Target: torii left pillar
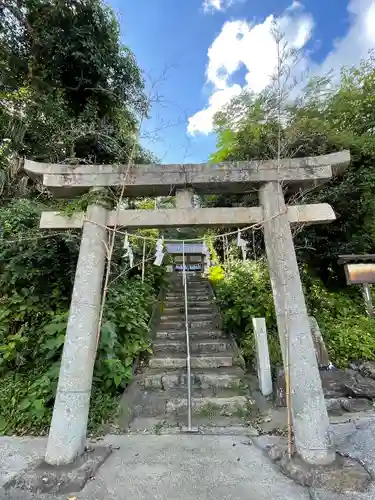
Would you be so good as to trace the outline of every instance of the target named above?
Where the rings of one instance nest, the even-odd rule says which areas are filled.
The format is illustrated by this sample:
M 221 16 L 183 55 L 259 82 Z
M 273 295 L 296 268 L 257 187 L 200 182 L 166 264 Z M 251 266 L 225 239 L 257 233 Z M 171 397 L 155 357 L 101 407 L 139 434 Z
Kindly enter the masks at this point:
M 106 245 L 108 236 L 106 228 L 107 218 L 107 209 L 99 204 L 93 204 L 88 207 L 83 229 L 65 340 L 55 402 L 45 458 L 46 463 L 53 465 L 69 464 L 84 451 L 87 428 L 94 365 L 96 356 L 98 324 L 106 259 Z

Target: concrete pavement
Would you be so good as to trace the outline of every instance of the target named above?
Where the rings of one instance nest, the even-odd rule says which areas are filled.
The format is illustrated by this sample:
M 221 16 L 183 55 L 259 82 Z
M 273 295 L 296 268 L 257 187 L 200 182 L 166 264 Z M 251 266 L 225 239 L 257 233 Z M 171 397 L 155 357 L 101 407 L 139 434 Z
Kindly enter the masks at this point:
M 94 480 L 87 484 L 83 491 L 77 494 L 77 499 L 104 500 L 126 499 L 137 500 L 216 500 L 220 499 L 231 500 L 306 500 L 310 498 L 308 491 L 282 476 L 258 448 L 248 444 L 250 439 L 243 437 L 187 435 L 164 436 L 142 435 L 106 436 L 105 443 L 121 447 L 113 453 L 102 466 Z M 21 470 L 36 457 L 42 457 L 46 441 L 40 438 L 0 438 L 0 446 L 5 452 L 0 455 L 1 480 L 2 484 L 16 472 Z M 9 500 L 30 500 L 34 498 L 41 498 L 57 500 L 67 499 L 67 496 L 33 495 L 26 492 L 7 492 L 1 491 L 2 498 Z
M 365 493 L 337 495 L 329 492 L 308 490 L 297 485 L 282 475 L 278 468 L 251 442 L 252 438 L 236 436 L 188 435 L 108 435 L 100 443 L 118 447 L 101 467 L 96 477 L 86 485 L 83 491 L 76 494 L 78 500 L 116 500 L 120 499 L 143 500 L 244 500 L 369 500 L 375 500 L 375 486 Z M 338 450 L 362 461 L 369 472 L 375 476 L 375 417 L 364 417 L 333 425 L 334 440 Z M 0 486 L 31 463 L 44 455 L 46 438 L 29 438 L 1 437 L 0 442 Z M 32 495 L 28 492 L 16 491 L 7 492 L 0 490 L 0 500 L 33 500 L 37 498 L 48 500 L 67 500 L 68 496 Z

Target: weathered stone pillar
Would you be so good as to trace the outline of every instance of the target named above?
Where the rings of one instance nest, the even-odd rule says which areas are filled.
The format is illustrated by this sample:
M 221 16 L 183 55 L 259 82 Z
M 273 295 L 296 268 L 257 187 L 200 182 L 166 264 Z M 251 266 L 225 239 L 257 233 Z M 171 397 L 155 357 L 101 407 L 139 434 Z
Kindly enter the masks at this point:
M 106 262 L 105 245 L 107 241 L 107 231 L 105 227 L 107 220 L 107 209 L 98 204 L 88 206 L 83 229 L 66 334 L 60 370 L 58 385 L 46 452 L 45 461 L 52 465 L 68 464 L 84 451 L 92 383 L 93 370 L 96 356 L 98 321 L 102 294 L 103 276 Z
M 182 209 L 194 208 L 193 202 L 194 192 L 191 188 L 187 188 L 185 189 L 177 190 L 176 193 L 176 207 Z
M 289 352 L 292 408 L 292 412 L 296 449 L 302 459 L 311 464 L 322 465 L 332 463 L 335 458 L 335 452 L 329 435 L 329 420 L 325 403 L 310 327 L 293 241 L 291 230 L 281 186 L 278 182 L 270 182 L 263 185 L 260 189 L 260 199 L 264 212 L 264 236 L 277 320 L 278 329 L 285 367 L 286 355 L 286 338 L 289 337 Z

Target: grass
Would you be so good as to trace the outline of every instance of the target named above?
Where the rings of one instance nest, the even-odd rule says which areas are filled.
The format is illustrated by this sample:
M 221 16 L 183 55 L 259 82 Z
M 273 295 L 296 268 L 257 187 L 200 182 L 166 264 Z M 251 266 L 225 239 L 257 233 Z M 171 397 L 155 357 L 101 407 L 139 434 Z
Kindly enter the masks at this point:
M 220 414 L 221 407 L 212 403 L 206 403 L 208 404 L 202 406 L 198 409 L 196 410 L 196 414 L 202 416 L 212 419 L 214 416 Z
M 166 424 L 166 421 L 161 421 L 154 425 L 153 430 L 155 435 L 161 435 L 162 431 Z

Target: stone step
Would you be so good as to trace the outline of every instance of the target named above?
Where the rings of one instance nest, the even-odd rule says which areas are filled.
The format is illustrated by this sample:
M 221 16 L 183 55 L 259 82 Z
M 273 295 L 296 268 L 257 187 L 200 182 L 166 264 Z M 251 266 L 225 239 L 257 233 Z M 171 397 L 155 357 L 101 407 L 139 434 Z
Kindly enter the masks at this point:
M 248 424 L 256 415 L 256 408 L 253 400 L 249 396 L 224 394 L 211 397 L 207 396 L 192 398 L 192 423 L 194 428 L 198 427 L 203 434 L 209 433 L 210 428 L 213 434 L 222 434 L 257 435 L 257 431 Z M 173 427 L 178 432 L 183 432 L 187 425 L 188 420 L 187 403 L 187 397 L 181 394 L 181 397 L 174 398 L 169 395 L 165 397 L 156 395 L 154 391 L 146 391 L 148 404 L 143 406 L 137 413 L 126 430 L 130 432 L 146 432 L 158 434 L 169 433 Z M 150 398 L 154 399 L 150 405 Z
M 212 308 L 213 304 L 211 299 L 205 298 L 193 301 L 188 298 L 188 308 Z M 183 308 L 185 307 L 185 303 L 184 299 L 180 299 L 182 300 L 165 300 L 164 303 L 165 309 L 179 308 Z
M 207 280 L 207 278 L 203 276 L 204 275 L 200 272 L 194 272 L 196 273 L 191 272 L 187 272 L 186 274 L 186 278 L 189 280 L 196 280 L 194 279 L 203 280 Z M 183 274 L 179 272 L 180 273 L 171 273 L 168 278 L 170 279 L 168 280 L 181 279 L 182 279 L 183 275 Z
M 193 322 L 210 320 L 210 322 L 214 320 L 216 316 L 213 311 L 209 312 L 191 313 L 188 310 L 188 320 L 189 324 Z M 172 321 L 183 321 L 185 325 L 185 312 L 173 313 L 167 313 L 163 312 L 161 319 L 161 324 Z
M 229 367 L 233 367 L 233 351 L 228 352 L 214 353 L 202 355 L 191 355 L 191 369 L 197 368 L 208 369 L 208 368 Z M 186 356 L 183 354 L 167 352 L 162 353 L 154 356 L 149 360 L 149 368 L 162 368 L 167 369 L 186 368 Z
M 215 310 L 211 309 L 211 310 L 204 311 L 204 310 L 193 311 L 189 308 L 188 311 L 189 317 L 197 317 L 198 319 L 203 316 L 211 316 L 211 317 L 216 314 L 217 314 Z M 174 311 L 165 311 L 165 308 L 162 312 L 163 315 L 170 317 L 170 316 L 174 317 L 179 315 L 185 317 L 185 310 L 181 308 L 182 309 L 177 309 Z
M 188 293 L 188 301 L 198 301 L 205 300 L 209 299 L 212 296 L 205 291 L 201 293 L 194 292 L 196 293 Z M 165 300 L 166 302 L 173 301 L 179 301 L 184 302 L 184 294 L 183 292 L 181 293 L 167 293 L 165 296 Z
M 210 290 L 210 287 L 208 283 L 188 283 L 187 286 L 187 290 L 188 292 L 194 290 Z M 185 288 L 182 283 L 174 283 L 176 284 L 171 284 L 167 285 L 166 290 L 169 291 L 178 291 L 182 293 L 184 293 Z
M 197 317 L 205 315 L 207 316 L 210 315 L 212 316 L 218 313 L 212 307 L 211 308 L 188 308 L 188 313 L 189 317 L 192 316 L 197 316 Z M 185 309 L 183 308 L 175 308 L 171 310 L 171 308 L 167 309 L 163 309 L 163 315 L 171 317 L 180 316 L 185 316 Z
M 188 283 L 187 286 L 187 292 L 196 290 L 200 291 L 205 290 L 210 291 L 210 286 L 206 283 Z M 169 284 L 167 287 L 167 291 L 170 292 L 175 292 L 177 291 L 181 293 L 184 293 L 184 288 L 185 288 L 182 283 L 177 283 L 173 284 Z
M 195 414 L 192 422 L 193 428 L 197 428 L 199 433 L 203 435 L 237 436 L 248 437 L 258 436 L 259 432 L 247 422 L 245 418 L 241 416 L 231 415 L 233 416 L 217 415 L 214 416 L 207 411 L 207 415 L 200 414 Z M 154 434 L 159 435 L 184 434 L 187 430 L 188 417 L 187 412 L 180 414 L 171 414 L 167 415 L 163 418 L 157 417 L 138 417 L 133 420 L 127 429 L 123 429 L 130 434 Z
M 210 291 L 207 287 L 200 287 L 198 288 L 188 288 L 187 290 L 187 294 L 188 298 L 189 298 L 193 296 L 203 297 L 207 298 L 212 297 L 212 295 Z M 174 296 L 178 297 L 182 300 L 184 300 L 185 294 L 185 292 L 183 288 L 180 289 L 174 288 L 173 289 L 169 289 L 165 292 L 167 297 Z
M 202 338 L 202 339 L 190 341 L 190 350 L 191 354 L 199 354 L 219 352 L 229 351 L 231 349 L 231 345 L 229 341 L 225 339 L 222 340 L 206 338 Z M 153 342 L 153 351 L 155 354 L 166 351 L 173 352 L 186 353 L 186 343 L 184 339 L 174 341 L 167 339 L 166 340 L 158 339 Z
M 187 290 L 200 289 L 210 289 L 210 286 L 208 282 L 188 282 L 187 285 Z M 170 283 L 166 285 L 167 290 L 177 290 L 184 291 L 184 286 L 182 282 L 177 282 L 173 283 Z
M 185 320 L 183 319 L 179 320 L 167 318 L 163 319 L 163 316 L 160 325 L 160 329 L 165 330 L 176 330 L 185 329 Z M 215 326 L 215 317 L 210 319 L 206 318 L 207 319 L 198 319 L 200 320 L 189 318 L 189 328 L 194 329 L 213 329 Z
M 211 303 L 209 303 L 202 305 L 192 305 L 188 303 L 188 312 L 190 315 L 197 314 L 207 314 L 212 313 L 210 314 L 216 313 Z M 185 304 L 179 305 L 178 306 L 166 304 L 163 310 L 163 314 L 176 315 L 181 314 L 185 314 Z
M 206 284 L 208 283 L 207 279 L 200 277 L 194 276 L 196 277 L 190 276 L 192 277 L 187 277 L 187 283 L 189 284 L 198 283 L 202 283 Z M 179 284 L 183 282 L 183 277 L 181 276 L 177 276 L 179 277 L 170 278 L 168 281 L 169 284 L 173 284 L 177 283 Z
M 243 371 L 238 367 L 223 367 L 221 368 L 202 370 L 194 370 L 191 375 L 191 382 L 193 389 L 198 388 L 206 389 L 211 387 L 222 388 L 237 388 L 243 385 L 242 381 Z M 160 369 L 153 370 L 148 370 L 144 375 L 141 382 L 144 388 L 153 388 L 166 390 L 174 388 L 187 388 L 187 374 L 185 369 L 172 371 L 167 371 Z
M 210 387 L 207 389 L 200 388 L 195 390 L 192 396 L 192 409 L 194 414 L 201 415 L 211 414 L 212 416 L 217 415 L 224 415 L 228 416 L 232 415 L 243 416 L 248 412 L 248 406 L 254 403 L 250 397 L 249 392 L 245 390 Z M 176 388 L 178 389 L 160 390 L 157 389 L 144 391 L 141 395 L 141 399 L 137 403 L 134 416 L 141 417 L 152 417 L 159 416 L 164 417 L 171 414 L 178 415 L 184 414 L 187 410 L 188 401 L 186 388 Z
M 212 412 L 215 410 L 224 412 L 227 414 L 234 414 L 238 413 L 243 414 L 249 399 L 245 396 L 241 395 L 234 395 L 230 393 L 227 395 L 217 395 L 197 397 L 192 397 L 192 409 L 194 413 L 204 413 Z M 184 411 L 186 411 L 188 406 L 188 400 L 186 396 L 184 397 L 178 397 L 169 399 L 166 404 L 166 413 L 174 413 Z
M 227 336 L 220 330 L 214 330 L 216 329 L 209 330 L 203 329 L 201 330 L 189 330 L 189 336 L 191 341 L 196 340 L 203 338 L 222 339 L 227 339 Z M 160 330 L 157 332 L 156 337 L 158 339 L 185 340 L 186 336 L 186 333 L 184 329 L 180 330 L 165 330 L 167 331 Z
M 194 304 L 199 307 L 200 307 L 201 302 L 203 306 L 210 305 L 212 306 L 212 298 L 206 294 L 200 295 L 188 296 L 188 305 Z M 166 297 L 164 300 L 164 307 L 176 307 L 176 301 L 178 303 L 177 307 L 184 307 L 184 295 L 179 296 L 175 296 L 171 297 Z

